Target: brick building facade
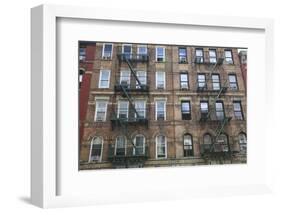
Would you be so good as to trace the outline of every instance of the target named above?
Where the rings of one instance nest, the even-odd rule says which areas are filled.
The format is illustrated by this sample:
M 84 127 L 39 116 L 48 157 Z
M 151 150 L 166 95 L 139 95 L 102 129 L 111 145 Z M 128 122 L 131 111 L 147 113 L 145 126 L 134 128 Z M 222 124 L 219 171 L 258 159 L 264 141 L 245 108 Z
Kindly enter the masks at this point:
M 80 169 L 143 167 L 174 166 L 181 165 L 201 165 L 223 163 L 246 163 L 246 90 L 243 80 L 237 48 L 207 47 L 143 44 L 99 43 L 80 42 L 80 53 L 79 57 L 80 77 Z M 84 97 L 88 97 L 86 102 Z

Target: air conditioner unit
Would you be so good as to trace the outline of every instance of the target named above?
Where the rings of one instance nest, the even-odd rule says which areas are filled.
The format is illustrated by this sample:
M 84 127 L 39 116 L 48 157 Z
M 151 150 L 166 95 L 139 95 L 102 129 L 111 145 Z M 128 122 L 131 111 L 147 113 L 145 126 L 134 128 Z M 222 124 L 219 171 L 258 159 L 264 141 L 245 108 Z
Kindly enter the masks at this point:
M 111 56 L 103 56 L 103 59 L 106 60 L 111 60 Z
M 181 89 L 185 90 L 188 89 L 188 84 L 182 84 L 181 87 Z
M 187 61 L 185 57 L 180 57 L 180 63 L 186 63 Z
M 159 84 L 158 86 L 157 84 L 157 89 L 164 89 L 164 84 Z
M 98 122 L 102 122 L 103 120 L 103 118 L 101 117 L 97 117 L 96 120 Z

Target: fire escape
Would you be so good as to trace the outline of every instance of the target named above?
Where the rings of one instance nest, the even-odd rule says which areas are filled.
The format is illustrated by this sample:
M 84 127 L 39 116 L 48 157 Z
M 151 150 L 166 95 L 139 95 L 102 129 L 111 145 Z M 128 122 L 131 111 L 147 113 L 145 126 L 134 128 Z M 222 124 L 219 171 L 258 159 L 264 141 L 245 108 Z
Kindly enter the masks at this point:
M 224 57 L 222 52 L 217 52 L 216 50 L 212 50 L 216 52 L 211 56 L 209 51 L 202 51 L 201 56 L 200 53 L 198 57 L 195 53 L 194 64 L 198 66 L 203 65 L 208 68 L 211 72 L 206 73 L 202 79 L 197 78 L 197 92 L 202 94 L 208 96 L 208 100 L 206 102 L 206 108 L 202 109 L 200 104 L 200 110 L 199 121 L 201 125 L 207 125 L 213 129 L 214 129 L 214 135 L 210 137 L 209 144 L 204 141 L 201 147 L 201 155 L 206 161 L 206 162 L 214 160 L 221 162 L 225 160 L 231 160 L 232 155 L 231 150 L 228 139 L 223 138 L 223 134 L 225 133 L 225 129 L 229 123 L 232 117 L 228 116 L 229 114 L 229 109 L 223 105 L 221 98 L 226 92 L 228 88 L 228 83 L 226 79 L 220 79 L 219 74 L 217 79 L 213 79 L 213 74 L 217 74 L 219 69 L 223 69 L 223 65 Z M 220 109 L 218 111 L 218 105 Z
M 139 167 L 143 167 L 144 163 L 148 157 L 148 146 L 146 145 L 141 146 L 132 138 L 130 129 L 132 126 L 134 130 L 140 127 L 148 128 L 148 112 L 145 101 L 143 108 L 137 108 L 135 104 L 136 98 L 140 96 L 148 98 L 149 92 L 149 88 L 147 80 L 147 74 L 144 76 L 138 76 L 136 69 L 136 64 L 141 63 L 146 66 L 146 71 L 148 71 L 149 58 L 148 54 L 132 54 L 132 48 L 129 54 L 119 50 L 117 55 L 118 59 L 118 67 L 121 72 L 121 65 L 126 64 L 130 74 L 122 80 L 121 73 L 116 73 L 116 82 L 114 88 L 114 96 L 116 101 L 118 96 L 119 99 L 128 103 L 127 111 L 127 115 L 120 113 L 121 109 L 119 104 L 112 111 L 111 121 L 112 131 L 119 131 L 126 141 L 123 146 L 117 145 L 117 141 L 109 146 L 109 154 L 108 159 L 112 162 L 113 167 L 118 168 Z

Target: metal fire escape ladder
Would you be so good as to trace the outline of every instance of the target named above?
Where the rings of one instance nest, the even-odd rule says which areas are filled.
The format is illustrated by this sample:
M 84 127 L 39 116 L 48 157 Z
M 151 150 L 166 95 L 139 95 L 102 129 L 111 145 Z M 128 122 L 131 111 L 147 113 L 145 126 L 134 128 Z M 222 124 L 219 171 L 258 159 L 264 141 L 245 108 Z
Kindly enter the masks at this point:
M 136 110 L 132 100 L 131 97 L 130 97 L 128 92 L 127 92 L 125 87 L 121 84 L 120 85 L 121 89 L 123 93 L 127 98 L 130 104 L 130 105 L 135 113 L 136 113 L 138 120 L 140 118 L 138 113 L 137 110 Z
M 129 67 L 131 72 L 136 80 L 137 82 L 140 87 L 142 86 L 141 83 L 138 78 L 135 71 L 134 70 L 128 58 L 125 57 L 125 61 Z

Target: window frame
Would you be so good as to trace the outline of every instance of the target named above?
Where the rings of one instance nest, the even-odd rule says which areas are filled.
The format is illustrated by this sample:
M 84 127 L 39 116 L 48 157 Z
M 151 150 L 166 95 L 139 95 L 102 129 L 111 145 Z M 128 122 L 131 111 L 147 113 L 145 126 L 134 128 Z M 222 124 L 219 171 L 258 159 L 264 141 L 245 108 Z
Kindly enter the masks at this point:
M 225 110 L 223 101 L 219 100 L 220 101 L 216 101 L 215 104 L 215 111 L 217 120 L 222 120 L 225 119 Z M 217 104 L 219 104 L 219 102 L 222 106 L 222 110 L 220 110 L 218 111 L 217 108 Z M 220 116 L 218 116 L 218 112 L 220 112 L 224 113 L 223 114 L 222 119 L 220 119 Z
M 120 106 L 121 102 L 124 103 L 126 103 L 126 109 L 127 107 L 126 114 L 126 118 L 128 121 L 129 117 L 129 101 L 121 100 L 119 100 L 117 104 L 117 118 L 120 119 Z M 123 119 L 122 117 L 121 119 Z
M 137 70 L 136 73 L 136 75 L 141 83 L 141 85 L 146 86 L 147 86 L 147 71 L 145 70 Z M 143 85 L 142 83 L 139 77 L 140 77 L 139 73 L 141 72 L 145 73 L 144 77 L 145 81 L 145 82 Z M 138 84 L 137 80 L 136 82 L 136 88 L 139 89 L 141 88 Z
M 215 91 L 219 91 L 221 88 L 221 84 L 220 75 L 216 73 L 211 75 L 212 85 L 212 90 Z M 213 76 L 218 76 L 218 79 L 215 79 L 219 81 L 216 82 L 214 81 Z M 219 85 L 218 89 L 215 89 L 214 84 L 218 84 Z
M 106 100 L 96 100 L 95 103 L 95 116 L 94 121 L 97 122 L 106 122 L 107 114 L 108 105 L 108 101 Z M 101 102 L 105 103 L 105 112 L 104 117 L 102 121 L 98 120 L 97 119 L 98 107 L 98 103 L 103 103 Z
M 200 63 L 199 61 L 200 64 L 204 63 L 205 60 L 204 55 L 204 49 L 202 48 L 195 48 L 195 51 L 196 63 L 198 63 L 197 58 L 200 58 Z M 202 52 L 202 56 L 198 56 L 197 53 L 197 51 L 201 51 Z
M 180 72 L 180 76 L 179 74 L 180 80 L 180 88 L 183 89 L 189 89 L 189 73 L 187 72 Z M 181 77 L 182 75 L 186 75 L 187 76 L 186 85 L 187 85 L 186 88 L 182 86 L 182 83 L 185 83 L 185 81 L 182 81 Z
M 233 53 L 231 49 L 225 49 L 224 52 L 224 57 L 227 64 L 234 64 L 233 55 Z M 230 52 L 231 56 L 232 57 L 227 57 L 226 54 L 226 52 Z M 231 62 L 227 61 L 227 59 L 228 59 L 231 58 Z
M 126 156 L 127 152 L 127 140 L 126 136 L 122 135 L 118 135 L 115 140 L 114 155 L 115 156 Z M 120 138 L 120 137 L 124 138 L 124 155 L 117 155 L 117 146 L 118 138 Z
M 201 100 L 200 103 L 200 111 L 201 115 L 203 113 L 209 113 L 209 102 L 206 100 Z M 207 111 L 206 112 L 202 111 L 202 103 L 206 103 L 207 105 Z
M 155 61 L 159 63 L 160 63 L 163 62 L 161 63 L 165 62 L 166 57 L 165 53 L 166 54 L 165 48 L 166 49 L 164 46 L 156 46 L 155 49 L 155 58 L 156 60 Z M 159 61 L 158 58 L 158 48 L 162 48 L 163 50 L 163 56 L 162 61 Z
M 140 56 L 149 54 L 148 53 L 148 49 L 147 45 L 143 44 L 139 44 L 141 45 L 137 45 L 137 54 Z M 145 47 L 146 51 L 144 54 L 141 54 L 139 50 L 140 47 Z
M 155 78 L 156 81 L 155 85 L 157 90 L 165 89 L 166 87 L 166 72 L 164 71 L 156 71 L 155 74 L 156 75 Z M 159 79 L 158 75 L 159 73 L 163 73 L 163 80 L 164 84 L 163 82 L 163 88 L 159 87 L 157 86 L 159 86 L 158 81 L 158 77 Z
M 155 158 L 158 159 L 166 159 L 167 157 L 167 147 L 168 149 L 167 144 L 167 137 L 164 135 L 161 134 L 157 135 L 155 140 L 156 144 L 156 150 L 155 148 L 156 154 Z M 165 141 L 164 140 L 165 150 L 165 156 L 163 157 L 159 157 L 158 154 L 158 137 L 160 137 L 160 136 L 164 137 Z
M 80 46 L 79 49 L 79 61 L 84 62 L 86 59 L 86 46 Z M 83 48 L 83 55 L 81 55 L 81 51 Z
M 164 120 L 166 120 L 166 102 L 168 101 L 164 100 L 156 100 L 155 103 L 155 120 L 158 121 L 159 121 L 158 118 L 158 106 L 159 102 L 164 102 Z
M 119 81 L 120 85 L 122 85 L 123 86 L 127 86 L 130 87 L 131 81 L 131 71 L 129 70 L 121 70 L 120 73 L 120 77 Z M 128 77 L 128 80 L 126 85 L 125 84 L 123 85 L 122 82 L 122 78 L 124 77 L 124 73 L 127 72 L 129 73 L 128 76 L 125 77 Z
M 130 50 L 129 59 L 133 58 L 132 57 L 133 49 L 132 44 L 122 44 L 122 55 L 126 57 L 127 53 L 124 52 L 125 47 L 124 49 L 125 46 L 130 46 Z
M 192 120 L 191 111 L 191 105 L 190 100 L 182 100 L 181 103 L 181 116 L 182 120 Z M 184 103 L 188 103 L 189 109 L 189 111 L 185 112 L 183 110 L 183 105 Z M 187 119 L 184 119 L 184 116 L 182 115 L 187 114 Z
M 136 142 L 136 138 L 140 136 L 143 137 L 143 145 L 142 146 L 143 150 L 142 155 L 145 155 L 145 150 L 146 152 L 145 147 L 146 139 L 144 135 L 140 134 L 136 134 L 138 135 L 135 135 L 133 142 L 134 143 L 133 152 L 134 157 L 136 154 L 136 146 L 137 148 Z
M 208 89 L 207 88 L 206 74 L 204 73 L 199 73 L 197 74 L 197 78 L 198 88 L 202 88 Z M 199 81 L 199 79 L 200 81 L 199 76 L 204 76 L 204 82 L 204 86 L 202 87 L 200 85 L 200 83 L 203 83 L 203 82 Z
M 241 101 L 233 101 L 233 110 L 234 116 L 236 120 L 244 120 L 244 117 L 242 105 Z M 239 104 L 240 111 L 235 110 L 235 104 Z M 236 116 L 236 113 L 239 112 L 241 113 L 241 117 Z
M 102 59 L 108 59 L 108 61 L 110 57 L 110 59 L 111 60 L 112 60 L 113 52 L 113 43 L 103 43 L 102 55 Z M 105 56 L 105 46 L 107 45 L 111 45 L 111 51 L 110 56 L 109 58 L 104 58 L 109 56 Z
M 178 60 L 180 64 L 183 64 L 188 63 L 187 56 L 187 48 L 185 47 L 178 47 Z M 181 56 L 180 51 L 181 49 L 185 50 L 185 55 L 183 56 Z M 185 60 L 183 61 L 181 61 L 181 58 L 185 58 Z
M 88 161 L 89 163 L 92 162 L 102 162 L 103 150 L 103 146 L 104 140 L 103 142 L 103 137 L 99 136 L 95 136 L 91 139 L 90 146 L 89 157 Z M 99 160 L 92 160 L 93 144 L 95 138 L 100 138 L 101 140 L 101 149 L 100 153 Z
M 183 157 L 193 157 L 194 155 L 194 151 L 193 138 L 191 134 L 187 133 L 183 135 Z M 191 145 L 185 145 L 185 136 L 189 136 L 191 141 Z M 191 149 L 185 149 L 185 147 L 189 147 L 190 148 L 191 146 Z M 190 151 L 191 153 L 191 154 L 189 153 Z
M 230 73 L 232 74 L 228 74 L 229 87 L 231 91 L 238 91 L 239 89 L 238 85 L 237 76 L 236 74 Z M 235 78 L 235 85 L 236 87 L 235 88 L 231 86 L 232 84 L 233 86 L 234 82 L 231 82 L 230 79 L 231 76 L 234 76 Z
M 99 79 L 99 83 L 98 88 L 101 89 L 106 89 L 110 88 L 110 84 L 111 70 L 107 69 L 101 69 L 100 72 Z M 104 72 L 109 72 L 108 77 L 108 81 L 107 79 L 108 83 L 106 87 L 105 85 L 104 88 L 101 83 L 102 81 L 102 73 Z
M 241 132 L 238 134 L 239 146 L 239 151 L 242 152 L 247 152 L 247 135 L 243 132 Z M 240 136 L 243 135 L 245 140 L 245 142 L 241 143 L 241 139 Z M 242 149 L 242 147 L 246 148 L 246 149 Z M 243 145 L 245 146 L 240 146 Z
M 209 61 L 211 64 L 216 64 L 217 62 L 217 50 L 213 48 L 210 48 L 209 51 Z M 211 56 L 211 54 L 210 53 L 213 52 L 215 53 L 215 57 Z M 215 59 L 215 62 L 212 62 L 211 59 Z
M 144 117 L 141 119 L 146 119 L 146 100 L 135 100 L 134 102 L 134 106 L 137 112 L 137 108 L 135 104 L 137 103 L 135 102 L 143 102 L 144 104 L 144 110 L 143 108 L 144 113 Z M 135 113 L 134 112 L 135 118 L 137 118 L 137 114 Z

